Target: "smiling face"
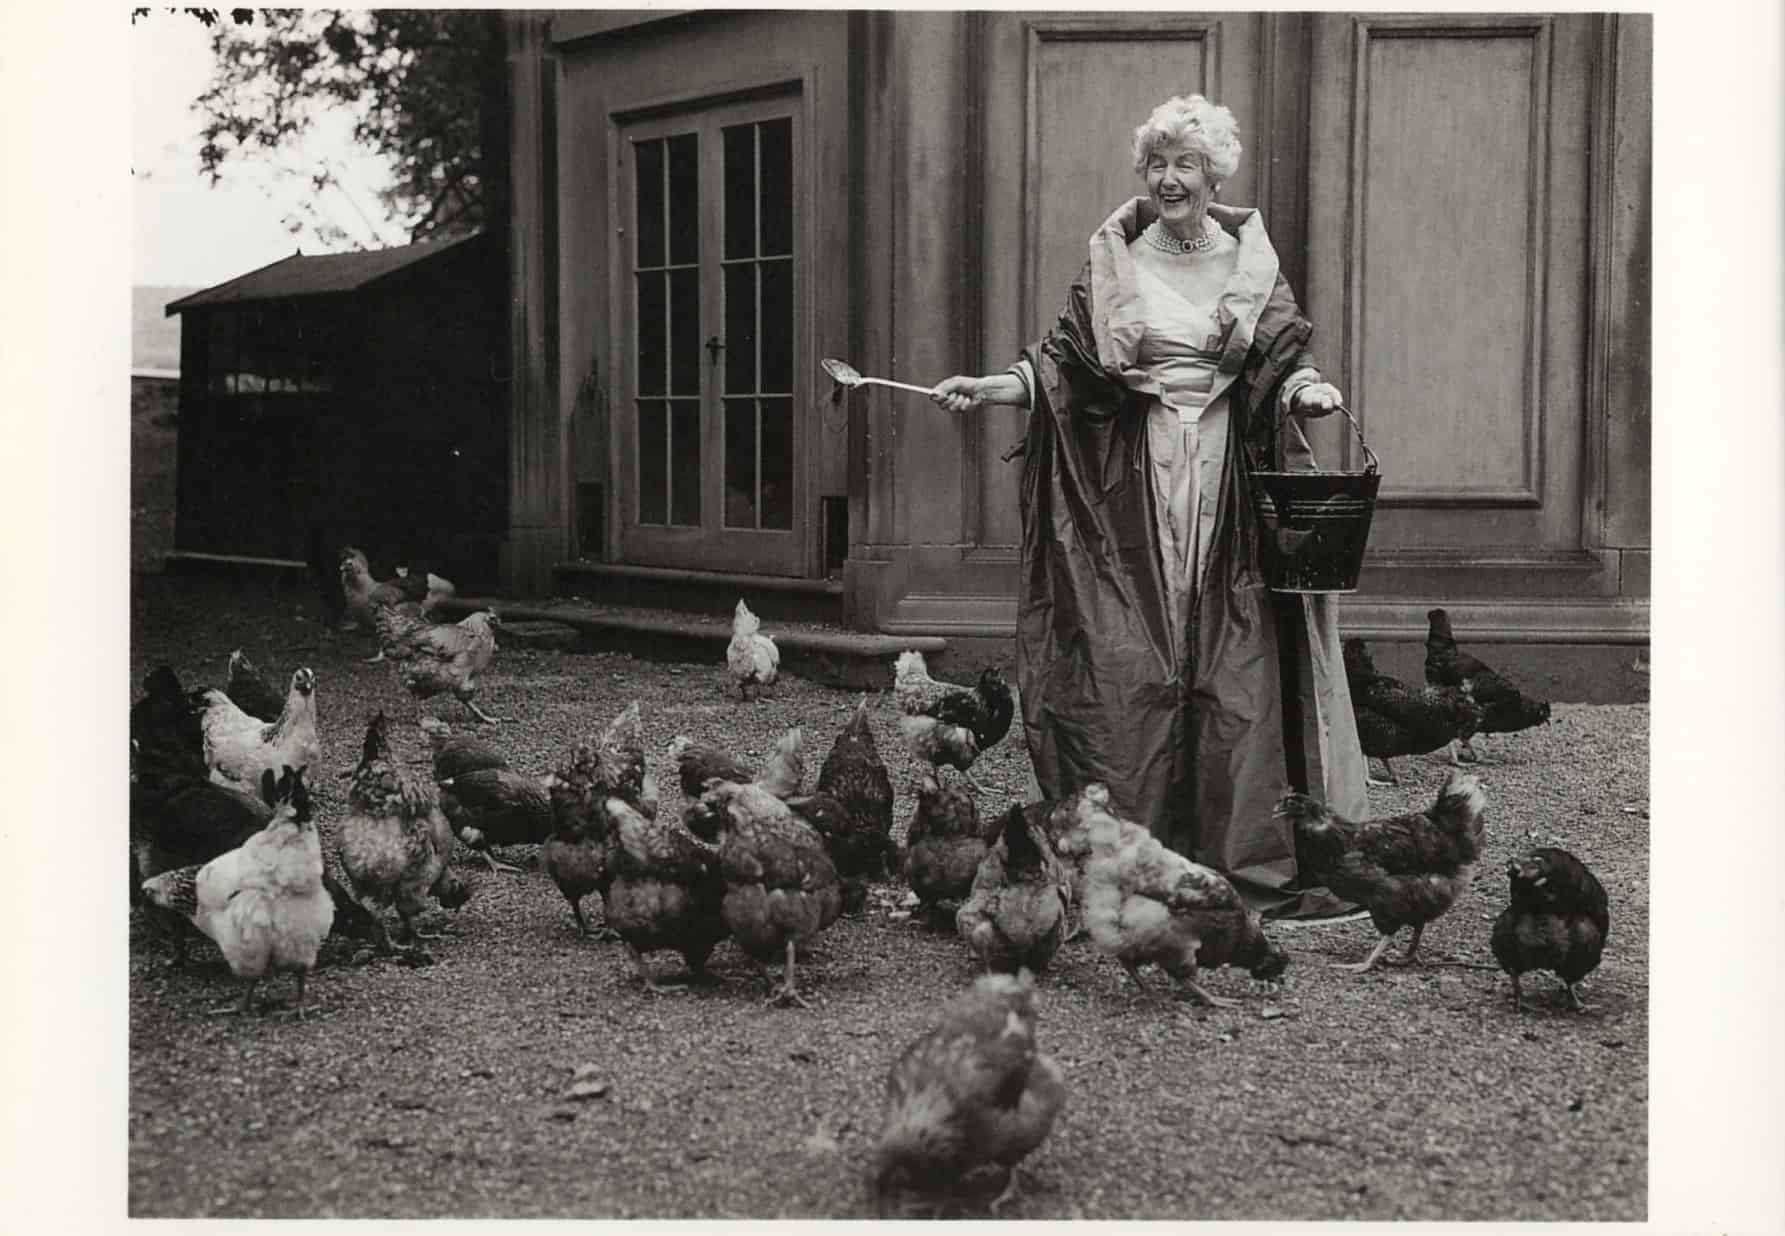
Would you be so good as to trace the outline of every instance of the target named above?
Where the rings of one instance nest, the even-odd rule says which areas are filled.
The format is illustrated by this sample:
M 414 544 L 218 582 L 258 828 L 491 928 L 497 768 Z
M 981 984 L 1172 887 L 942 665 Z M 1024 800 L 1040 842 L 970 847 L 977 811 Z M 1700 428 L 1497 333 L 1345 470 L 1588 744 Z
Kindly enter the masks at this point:
M 1164 225 L 1181 238 L 1187 239 L 1195 236 L 1200 227 L 1204 211 L 1213 193 L 1213 183 L 1207 173 L 1202 156 L 1186 143 L 1160 143 L 1148 157 L 1145 172 L 1148 194 Z

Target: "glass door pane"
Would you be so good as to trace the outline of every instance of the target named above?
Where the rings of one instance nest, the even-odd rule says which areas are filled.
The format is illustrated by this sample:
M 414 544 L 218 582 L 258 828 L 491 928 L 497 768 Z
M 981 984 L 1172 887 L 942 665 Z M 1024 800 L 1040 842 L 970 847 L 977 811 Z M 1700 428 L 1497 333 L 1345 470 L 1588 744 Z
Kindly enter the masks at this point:
M 637 243 L 633 254 L 637 468 L 635 519 L 641 525 L 699 527 L 701 523 L 700 396 L 701 354 L 698 134 L 685 133 L 634 141 L 634 234 Z
M 726 331 L 723 398 L 724 420 L 724 524 L 726 528 L 789 531 L 793 525 L 793 351 L 795 324 L 793 285 L 793 173 L 791 116 L 722 126 L 723 236 L 723 312 Z

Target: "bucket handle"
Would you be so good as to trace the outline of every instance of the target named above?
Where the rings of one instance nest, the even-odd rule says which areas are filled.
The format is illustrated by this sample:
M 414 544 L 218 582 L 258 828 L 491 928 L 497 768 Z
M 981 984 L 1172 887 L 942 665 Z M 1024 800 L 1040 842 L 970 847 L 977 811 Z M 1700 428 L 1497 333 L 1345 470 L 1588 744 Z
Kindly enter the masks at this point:
M 1367 457 L 1365 473 L 1376 473 L 1380 471 L 1378 458 L 1365 440 L 1361 426 L 1347 407 L 1341 402 L 1337 408 L 1350 424 L 1356 435 L 1359 443 Z M 1278 422 L 1279 438 L 1283 425 L 1293 413 L 1286 408 Z

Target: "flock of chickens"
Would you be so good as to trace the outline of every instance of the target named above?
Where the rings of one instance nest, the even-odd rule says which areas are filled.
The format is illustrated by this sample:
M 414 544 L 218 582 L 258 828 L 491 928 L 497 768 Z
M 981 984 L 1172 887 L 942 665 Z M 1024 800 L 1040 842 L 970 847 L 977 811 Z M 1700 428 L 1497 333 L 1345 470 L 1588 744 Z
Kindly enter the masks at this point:
M 906 1189 L 935 1190 L 982 1166 L 1005 1173 L 994 1212 L 1015 1193 L 1018 1164 L 1045 1139 L 1066 1097 L 1062 1070 L 1037 1048 L 1034 980 L 1068 939 L 1083 933 L 1143 987 L 1142 966 L 1156 966 L 1198 1003 L 1235 1005 L 1202 987 L 1202 972 L 1233 965 L 1270 987 L 1290 960 L 1223 875 L 1173 852 L 1113 808 L 1107 787 L 1089 784 L 1070 797 L 981 814 L 971 765 L 1010 731 L 1016 701 L 995 668 L 969 687 L 932 679 L 919 652 L 902 653 L 893 670 L 901 733 L 924 772 L 902 845 L 894 836 L 895 792 L 861 701 L 832 742 L 808 790 L 801 728 L 788 730 L 757 768 L 716 747 L 679 735 L 668 749 L 687 807 L 662 815 L 636 700 L 540 780 L 516 772 L 494 745 L 425 716 L 432 777 L 418 776 L 394 757 L 386 714 L 371 717 L 339 817 L 320 828 L 306 778 L 318 775 L 317 677 L 298 668 L 281 695 L 235 652 L 224 688 L 187 691 L 166 665 L 152 670 L 131 713 L 131 889 L 182 961 L 193 930 L 214 941 L 244 988 L 236 1011 L 250 1010 L 259 981 L 281 971 L 296 975 L 295 1011 L 326 934 L 342 930 L 396 961 L 427 961 L 416 919 L 430 901 L 454 910 L 473 892 L 450 862 L 458 843 L 499 871 L 498 849 L 532 845 L 585 935 L 584 899 L 600 894 L 601 934 L 621 943 L 646 990 L 674 990 L 651 970 L 650 954 L 678 953 L 693 978 L 727 938 L 762 968 L 770 1002 L 807 1005 L 796 978 L 800 951 L 843 914 L 861 914 L 871 884 L 902 878 L 932 919 L 945 914 L 986 970 L 892 1066 L 873 1186 L 884 1215 Z M 1286 794 L 1275 810 L 1292 824 L 1303 876 L 1368 910 L 1381 938 L 1357 971 L 1377 965 L 1403 926 L 1414 930 L 1402 962 L 1412 962 L 1424 928 L 1453 905 L 1482 853 L 1486 797 L 1474 776 L 1454 770 L 1428 809 L 1375 820 L 1347 821 L 1307 794 Z M 1384 760 L 1546 720 L 1548 711 L 1456 647 L 1441 609 L 1428 639 L 1427 688 L 1416 693 L 1374 672 L 1361 642 L 1348 640 L 1345 657 L 1367 752 Z M 479 720 L 475 683 L 496 650 L 493 613 L 440 624 L 428 616 L 452 585 L 435 577 L 374 582 L 359 552 L 345 551 L 339 564 L 348 615 L 377 633 L 380 656 L 417 699 L 450 692 Z M 1542 847 L 1510 863 L 1511 902 L 1493 927 L 1492 950 L 1522 1001 L 1521 975 L 1553 970 L 1578 1009 L 1577 985 L 1597 966 L 1610 923 L 1604 889 L 1571 854 Z M 772 639 L 740 600 L 726 664 L 741 695 L 774 686 L 780 660 Z

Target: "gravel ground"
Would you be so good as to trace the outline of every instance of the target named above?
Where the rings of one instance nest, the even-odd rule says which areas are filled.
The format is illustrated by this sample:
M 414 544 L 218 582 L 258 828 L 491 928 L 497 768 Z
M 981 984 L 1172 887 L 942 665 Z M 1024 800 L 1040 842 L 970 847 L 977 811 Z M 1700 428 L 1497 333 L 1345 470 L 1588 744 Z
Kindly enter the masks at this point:
M 899 889 L 877 890 L 866 916 L 828 930 L 801 973 L 812 1011 L 763 1007 L 757 971 L 729 942 L 714 955 L 715 983 L 686 994 L 651 997 L 635 984 L 621 947 L 579 938 L 565 903 L 542 871 L 493 876 L 473 860 L 462 867 L 476 894 L 457 914 L 434 913 L 425 926 L 445 932 L 429 968 L 350 964 L 351 949 L 331 943 L 309 988 L 309 1018 L 206 1016 L 236 990 L 214 949 L 181 972 L 131 923 L 128 1210 L 135 1217 L 869 1217 L 865 1183 L 888 1064 L 975 971 L 959 940 L 897 914 Z M 1557 706 L 1551 726 L 1483 742 L 1490 839 L 1473 889 L 1425 935 L 1422 957 L 1491 966 L 1488 927 L 1505 900 L 1504 861 L 1534 833 L 1578 853 L 1607 886 L 1614 921 L 1606 958 L 1587 988 L 1594 1012 L 1566 1013 L 1553 978 L 1535 975 L 1520 1016 L 1498 971 L 1438 965 L 1354 977 L 1326 965 L 1363 956 L 1374 938 L 1368 921 L 1275 929 L 1292 956 L 1287 990 L 1266 1004 L 1236 971 L 1220 971 L 1210 985 L 1245 1002 L 1212 1014 L 1132 991 L 1119 968 L 1082 941 L 1069 945 L 1040 981 L 1041 1043 L 1067 1068 L 1069 1102 L 1004 1218 L 1643 1220 L 1648 1186 L 1648 706 Z M 756 705 L 726 698 L 721 668 L 504 648 L 480 698 L 489 711 L 519 719 L 494 731 L 516 768 L 544 774 L 570 742 L 639 698 L 669 812 L 681 806 L 660 752 L 678 731 L 759 756 L 789 723 L 805 725 L 812 772 L 854 697 L 795 679 Z M 418 710 L 359 636 L 322 632 L 308 597 L 138 575 L 132 593 L 131 696 L 146 669 L 165 659 L 192 683 L 221 683 L 228 650 L 240 646 L 271 672 L 314 667 L 328 771 L 348 766 L 374 707 L 409 721 Z M 991 809 L 1021 794 L 1028 772 L 1021 742 L 1005 741 L 977 767 Z M 1373 791 L 1380 812 L 1427 802 L 1446 771 L 1440 757 L 1397 761 L 1404 787 Z M 885 703 L 873 721 L 907 817 L 912 771 Z M 324 815 L 340 808 L 340 782 L 322 776 Z M 397 731 L 411 758 L 426 750 L 416 730 Z M 984 1215 L 984 1189 L 958 1212 Z M 458 722 L 451 701 L 426 708 Z

